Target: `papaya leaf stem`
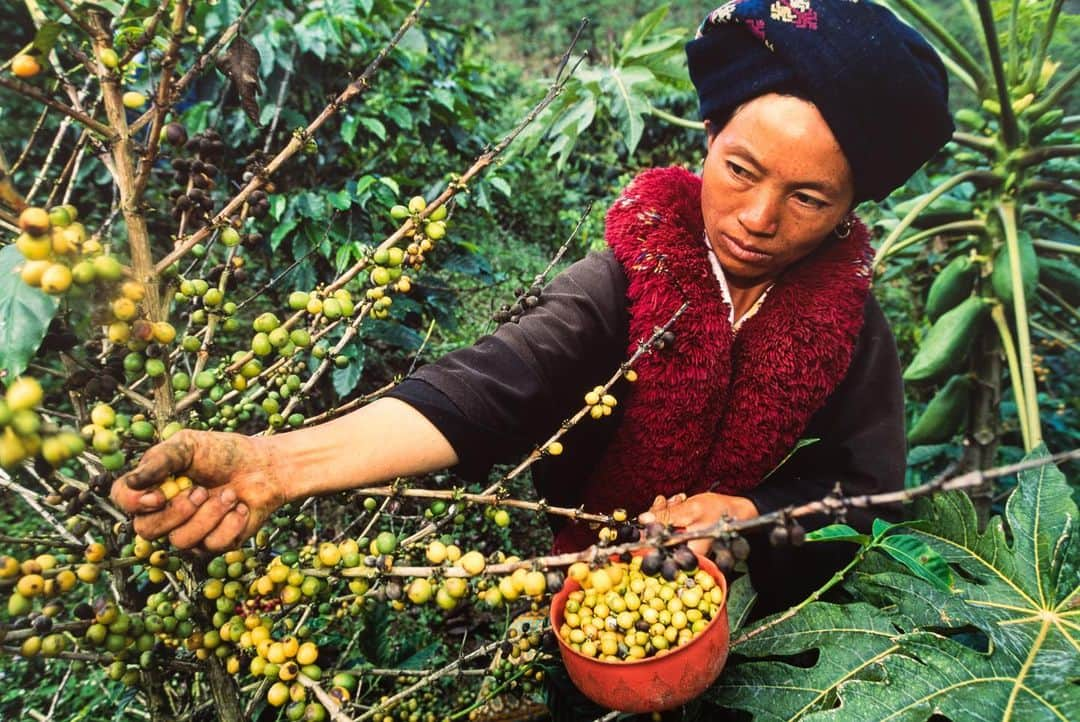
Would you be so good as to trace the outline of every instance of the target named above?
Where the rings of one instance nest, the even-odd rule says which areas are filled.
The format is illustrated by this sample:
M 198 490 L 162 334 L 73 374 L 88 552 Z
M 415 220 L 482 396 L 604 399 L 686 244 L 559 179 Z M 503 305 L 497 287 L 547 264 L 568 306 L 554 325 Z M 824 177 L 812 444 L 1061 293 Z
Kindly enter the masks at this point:
M 997 330 L 1008 363 L 1010 380 L 1016 400 L 1016 407 L 1025 449 L 1031 448 L 1030 437 L 1030 428 L 1026 404 L 1023 402 L 1025 397 L 1016 347 L 1001 304 L 995 304 L 991 311 L 991 317 Z
M 1080 236 L 1080 225 L 1075 224 L 1070 220 L 1047 209 L 1032 205 L 1025 205 L 1021 207 L 1021 215 L 1033 214 L 1041 216 L 1054 221 Z M 1072 246 L 1078 250 L 1080 250 L 1080 246 Z
M 1059 193 L 1075 197 L 1080 199 L 1080 187 L 1069 183 L 1043 178 L 1037 177 L 1022 184 L 1021 189 L 1022 192 L 1038 192 L 1042 191 L 1054 193 Z
M 1061 343 L 1074 351 L 1080 351 L 1080 346 L 1074 341 L 1068 338 L 1062 334 L 1032 319 L 1032 327 L 1047 336 Z
M 649 112 L 653 115 L 674 125 L 685 128 L 696 130 L 704 130 L 704 123 L 701 121 L 694 121 L 677 116 L 654 106 L 650 105 Z
M 978 0 L 978 7 L 984 35 L 986 39 L 990 62 L 994 75 L 998 100 L 1000 104 L 1000 114 L 1002 138 L 1009 149 L 1017 146 L 1020 140 L 1020 135 L 1016 117 L 1011 104 L 1008 81 L 1006 77 L 1004 63 L 998 42 L 996 26 L 994 22 L 993 13 L 989 0 Z
M 991 138 L 987 138 L 977 135 L 960 131 L 954 132 L 952 140 L 957 143 L 992 156 L 997 151 L 997 143 Z
M 1010 85 L 1014 85 L 1018 82 L 1022 60 L 1020 56 L 1018 30 L 1019 0 L 1012 0 L 1009 16 L 1009 24 L 1008 44 L 1006 54 L 1007 74 Z
M 809 604 L 818 600 L 827 592 L 843 580 L 848 573 L 859 563 L 863 560 L 869 550 L 875 545 L 872 541 L 861 546 L 850 562 L 837 572 L 819 588 L 810 594 L 806 599 L 777 616 L 771 618 L 743 634 L 731 642 L 732 649 L 788 619 L 793 617 Z
M 1042 441 L 1041 429 L 1038 412 L 1037 389 L 1035 380 L 1027 306 L 1027 300 L 1023 289 L 1022 270 L 1021 266 L 1022 260 L 1017 229 L 1017 210 L 1013 200 L 1001 200 L 996 206 L 996 210 L 1001 220 L 1009 255 L 1010 269 L 1010 277 L 1013 290 L 1014 319 L 1016 324 L 1024 392 L 1023 402 L 1027 404 L 1030 430 L 1029 446 L 1025 448 L 1029 452 Z M 1022 399 L 1018 398 L 1018 407 Z
M 890 257 L 915 244 L 933 236 L 949 233 L 964 232 L 969 233 L 986 231 L 986 225 L 984 221 L 978 220 L 967 220 L 963 221 L 957 221 L 940 225 L 933 228 L 921 231 L 905 238 L 890 249 L 887 255 Z
M 1025 153 L 1019 157 L 1017 161 L 1019 166 L 1024 167 L 1040 163 L 1055 158 L 1062 158 L 1080 155 L 1080 144 L 1064 144 L 1062 145 L 1051 145 L 1035 148 Z
M 1035 239 L 1032 244 L 1037 248 L 1076 255 L 1080 255 L 1080 245 L 1057 242 L 1043 239 Z
M 899 6 L 909 15 L 913 17 L 935 38 L 948 50 L 948 56 L 970 77 L 977 93 L 981 95 L 987 84 L 987 78 L 979 64 L 952 34 L 947 30 L 914 0 L 892 0 L 895 4 Z
M 1052 88 L 1037 102 L 1030 106 L 1027 110 L 1026 116 L 1036 118 L 1056 106 L 1059 101 L 1062 97 L 1080 78 L 1080 64 L 1071 70 L 1057 85 Z M 1075 119 L 1075 115 L 1070 117 Z
M 1047 22 L 1043 29 L 1039 44 L 1032 61 L 1027 78 L 1024 84 L 1024 90 L 1030 92 L 1036 91 L 1043 64 L 1046 58 L 1049 46 L 1052 39 L 1064 0 L 1054 0 L 1048 16 Z
M 985 175 L 982 171 L 968 170 L 952 176 L 927 194 L 920 202 L 916 204 L 883 241 L 874 259 L 874 264 L 876 268 L 889 253 L 892 246 L 896 244 L 902 234 L 910 226 L 920 213 L 928 207 L 938 198 L 954 187 L 964 182 Z
M 1059 294 L 1047 285 L 1043 284 L 1038 284 L 1038 291 L 1043 292 L 1043 294 L 1048 296 L 1074 318 L 1080 321 L 1080 310 L 1078 310 L 1067 301 Z

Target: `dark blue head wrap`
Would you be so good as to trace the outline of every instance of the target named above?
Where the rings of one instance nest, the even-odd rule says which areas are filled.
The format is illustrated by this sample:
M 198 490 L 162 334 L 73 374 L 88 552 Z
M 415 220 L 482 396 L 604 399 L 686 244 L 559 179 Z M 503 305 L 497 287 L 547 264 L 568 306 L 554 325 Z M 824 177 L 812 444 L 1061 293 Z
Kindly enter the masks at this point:
M 696 38 L 686 46 L 691 78 L 699 94 L 702 115 L 722 128 L 738 105 L 760 95 L 772 92 L 795 94 L 814 103 L 833 132 L 854 172 L 856 200 L 882 199 L 899 186 L 951 138 L 953 126 L 947 103 L 948 87 L 945 69 L 935 50 L 918 33 L 881 5 L 861 0 L 731 0 L 707 15 Z

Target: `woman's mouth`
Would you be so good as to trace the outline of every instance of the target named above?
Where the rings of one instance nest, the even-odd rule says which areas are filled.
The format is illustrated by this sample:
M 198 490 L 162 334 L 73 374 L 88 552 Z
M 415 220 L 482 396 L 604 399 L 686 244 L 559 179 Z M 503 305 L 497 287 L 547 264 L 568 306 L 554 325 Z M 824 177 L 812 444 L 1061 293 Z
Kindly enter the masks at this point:
M 768 253 L 747 247 L 737 240 L 725 233 L 721 233 L 721 238 L 729 254 L 742 261 L 752 263 L 766 260 L 771 256 Z

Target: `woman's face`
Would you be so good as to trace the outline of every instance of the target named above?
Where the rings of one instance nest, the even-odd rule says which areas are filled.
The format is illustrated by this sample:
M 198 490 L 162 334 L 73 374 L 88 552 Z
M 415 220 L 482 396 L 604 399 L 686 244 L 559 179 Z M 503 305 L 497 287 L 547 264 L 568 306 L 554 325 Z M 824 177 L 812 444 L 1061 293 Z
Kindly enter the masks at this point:
M 768 93 L 744 104 L 721 130 L 709 127 L 709 144 L 703 172 L 702 208 L 706 231 L 718 259 L 729 277 L 748 282 L 772 281 L 789 266 L 815 250 L 845 216 L 854 198 L 853 175 L 842 150 L 817 108 L 807 100 Z

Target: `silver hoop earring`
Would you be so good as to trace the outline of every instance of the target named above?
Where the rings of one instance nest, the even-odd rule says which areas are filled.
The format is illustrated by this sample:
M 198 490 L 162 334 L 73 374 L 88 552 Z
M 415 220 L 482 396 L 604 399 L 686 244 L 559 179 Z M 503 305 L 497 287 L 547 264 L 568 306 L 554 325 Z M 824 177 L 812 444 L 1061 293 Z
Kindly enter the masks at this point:
M 842 239 L 847 238 L 850 234 L 853 226 L 854 220 L 851 215 L 847 215 L 835 228 L 834 233 L 837 237 Z

